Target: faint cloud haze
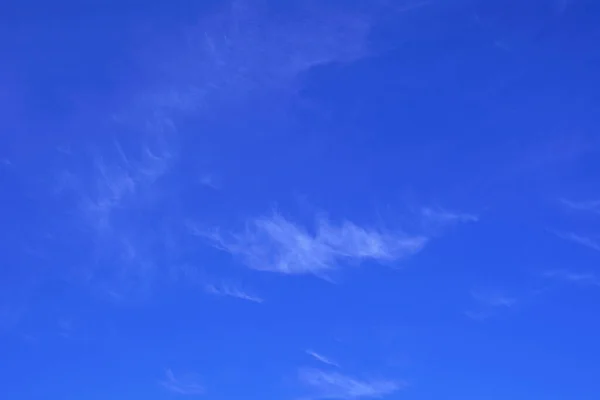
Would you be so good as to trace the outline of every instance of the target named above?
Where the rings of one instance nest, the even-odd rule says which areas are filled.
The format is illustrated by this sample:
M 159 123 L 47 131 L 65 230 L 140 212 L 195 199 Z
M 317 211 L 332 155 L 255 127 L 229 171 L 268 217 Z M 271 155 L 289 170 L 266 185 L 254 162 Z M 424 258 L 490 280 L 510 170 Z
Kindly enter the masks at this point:
M 139 94 L 136 102 L 139 115 L 119 116 L 126 119 L 137 118 L 155 125 L 157 130 L 173 130 L 177 116 L 193 114 L 225 104 L 234 104 L 239 101 L 245 101 L 252 93 L 290 90 L 298 76 L 314 67 L 336 62 L 352 62 L 369 54 L 369 34 L 373 25 L 373 16 L 366 12 L 352 12 L 345 8 L 328 7 L 314 2 L 306 2 L 298 12 L 301 17 L 285 14 L 274 17 L 271 10 L 259 2 L 238 0 L 201 19 L 196 25 L 190 26 L 163 51 L 153 49 L 148 57 L 147 65 L 160 65 L 163 79 L 154 87 Z M 154 111 L 149 117 L 147 108 Z
M 451 211 L 438 207 L 435 208 L 431 207 L 423 207 L 421 210 L 421 216 L 423 221 L 423 225 L 430 229 L 437 230 L 435 229 L 440 229 L 460 223 L 473 223 L 479 221 L 479 216 L 474 214 Z
M 502 291 L 495 289 L 496 290 L 489 289 L 471 290 L 471 297 L 475 302 L 475 308 L 470 310 L 465 311 L 465 315 L 470 318 L 476 320 L 484 320 L 496 314 L 499 310 L 513 308 L 518 304 L 518 300 L 516 297 L 508 295 Z
M 217 231 L 207 235 L 216 248 L 231 253 L 252 269 L 275 272 L 292 275 L 308 274 L 321 275 L 337 268 L 344 262 L 361 262 L 366 261 L 391 262 L 400 260 L 421 251 L 427 242 L 427 237 L 389 232 L 361 227 L 349 221 L 345 221 L 335 224 L 323 218 L 317 220 L 316 228 L 312 231 L 276 213 L 269 216 L 257 218 L 249 221 L 244 231 L 238 233 L 222 234 Z
M 167 369 L 165 373 L 165 379 L 161 380 L 160 383 L 165 389 L 172 393 L 180 395 L 194 396 L 201 395 L 205 393 L 204 387 L 199 382 L 197 377 L 193 375 L 187 375 L 177 378 L 171 369 Z
M 486 305 L 493 307 L 512 307 L 517 303 L 517 299 L 513 297 L 507 295 L 499 291 L 472 291 L 471 294 L 474 299 L 479 302 Z
M 322 355 L 312 350 L 307 350 L 306 353 L 311 356 L 318 361 L 319 361 L 325 364 L 336 367 L 339 367 L 339 364 L 329 358 Z
M 561 203 L 568 208 L 579 211 L 590 212 L 597 214 L 600 214 L 600 200 L 577 201 L 573 201 L 565 199 L 560 199 Z
M 556 235 L 561 238 L 592 249 L 596 251 L 600 251 L 600 242 L 595 238 L 585 236 L 571 232 L 555 232 Z
M 235 298 L 252 302 L 259 303 L 265 302 L 263 301 L 265 300 L 238 287 L 230 285 L 214 285 L 210 284 L 205 286 L 205 289 L 207 293 L 219 296 L 223 296 Z
M 600 278 L 594 273 L 584 273 L 561 269 L 562 270 L 548 270 L 543 273 L 543 277 L 579 285 L 590 286 L 600 286 Z
M 76 229 L 76 238 L 86 249 L 88 255 L 74 273 L 80 278 L 116 299 L 122 299 L 125 294 L 146 292 L 151 285 L 156 272 L 156 254 L 163 240 L 159 232 L 163 224 L 157 223 L 149 230 L 146 222 L 160 206 L 160 186 L 158 181 L 167 175 L 174 157 L 167 141 L 155 139 L 152 146 L 144 141 L 125 149 L 119 141 L 110 142 L 108 146 L 95 148 L 93 160 L 76 170 L 70 169 L 64 171 L 55 192 L 58 197 L 72 208 L 70 224 Z
M 394 393 L 403 388 L 405 384 L 399 381 L 382 379 L 359 379 L 336 372 L 325 371 L 318 369 L 301 369 L 299 372 L 299 381 L 313 392 L 307 398 L 318 399 L 360 399 L 381 398 Z

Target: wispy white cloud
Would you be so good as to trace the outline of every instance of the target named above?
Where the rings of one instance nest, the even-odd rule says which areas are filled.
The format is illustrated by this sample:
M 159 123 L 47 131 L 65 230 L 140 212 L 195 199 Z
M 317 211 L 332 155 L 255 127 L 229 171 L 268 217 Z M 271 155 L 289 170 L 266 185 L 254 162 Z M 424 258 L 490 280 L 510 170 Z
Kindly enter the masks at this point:
M 339 364 L 329 358 L 322 355 L 312 350 L 306 350 L 306 353 L 314 358 L 319 361 L 325 364 L 336 367 L 339 367 Z
M 164 79 L 155 86 L 140 94 L 136 100 L 139 115 L 117 116 L 121 119 L 139 119 L 157 127 L 159 131 L 173 128 L 177 116 L 194 114 L 226 104 L 229 105 L 244 101 L 257 92 L 264 94 L 273 91 L 293 91 L 295 81 L 305 72 L 315 67 L 336 62 L 351 62 L 366 56 L 370 51 L 369 34 L 375 21 L 376 11 L 382 8 L 374 4 L 368 9 L 350 11 L 348 6 L 342 7 L 325 6 L 317 2 L 307 2 L 293 14 L 283 13 L 274 18 L 275 10 L 267 8 L 262 1 L 234 0 L 215 12 L 200 18 L 197 25 L 187 27 L 184 37 L 178 37 L 167 46 L 169 50 L 149 49 L 145 65 L 160 65 Z M 153 113 L 146 112 L 149 107 Z
M 511 307 L 517 304 L 517 299 L 513 297 L 499 291 L 491 291 L 472 291 L 471 294 L 474 299 L 479 302 L 485 305 L 492 307 Z
M 337 372 L 326 371 L 318 369 L 301 369 L 299 372 L 299 381 L 308 388 L 311 392 L 308 397 L 314 399 L 358 399 L 381 398 L 396 392 L 404 387 L 405 383 L 396 380 L 380 379 L 360 379 Z
M 560 202 L 565 206 L 570 209 L 579 211 L 590 212 L 597 214 L 600 214 L 600 200 L 577 201 L 573 201 L 565 199 L 561 199 Z
M 298 19 L 290 18 L 280 21 L 269 21 L 267 10 L 262 8 L 255 2 L 239 0 L 234 2 L 226 17 L 233 24 L 228 24 L 228 43 L 224 43 L 218 35 L 204 37 L 208 49 L 221 64 L 243 63 L 249 73 L 275 72 L 275 76 L 292 76 L 307 69 L 321 64 L 338 61 L 352 61 L 365 55 L 368 48 L 368 35 L 373 23 L 372 17 L 366 13 L 352 13 L 347 10 L 322 7 L 307 4 L 302 11 L 303 18 Z
M 425 207 L 421 209 L 421 212 L 426 221 L 437 224 L 444 225 L 459 223 L 474 222 L 479 221 L 479 216 L 474 214 L 457 212 L 449 211 L 442 208 L 435 208 Z
M 221 186 L 218 177 L 213 174 L 207 173 L 203 173 L 199 178 L 199 183 L 203 186 L 213 189 L 219 189 Z
M 427 237 L 394 232 L 389 232 L 361 227 L 349 221 L 345 221 L 339 224 L 335 224 L 323 218 L 317 220 L 316 228 L 312 231 L 275 213 L 269 216 L 257 218 L 249 222 L 244 232 L 221 235 L 219 231 L 206 234 L 216 248 L 226 251 L 239 258 L 249 267 L 253 269 L 293 275 L 308 274 L 324 276 L 345 262 L 356 263 L 371 261 L 386 263 L 397 261 L 419 252 L 427 242 Z
M 117 157 L 98 157 L 94 163 L 93 169 L 90 174 L 73 172 L 69 173 L 68 185 L 75 197 L 75 206 L 77 210 L 77 216 L 90 233 L 101 239 L 108 239 L 114 244 L 118 243 L 121 248 L 124 258 L 135 257 L 136 250 L 131 237 L 127 238 L 124 231 L 140 228 L 135 220 L 130 217 L 132 213 L 139 214 L 139 208 L 147 202 L 147 196 L 156 181 L 167 169 L 167 155 L 158 156 L 145 147 L 141 160 L 134 162 L 119 148 Z
M 508 295 L 502 291 L 498 290 L 484 289 L 476 290 L 471 291 L 471 296 L 475 303 L 475 309 L 468 310 L 463 313 L 468 317 L 477 320 L 484 320 L 494 315 L 502 309 L 508 309 L 516 306 L 518 303 L 517 297 Z
M 576 272 L 569 270 L 559 269 L 561 270 L 550 270 L 546 271 L 542 274 L 544 278 L 552 279 L 579 285 L 590 286 L 600 286 L 600 278 L 594 273 L 584 273 Z
M 550 230 L 558 237 L 600 252 L 600 236 L 590 236 L 584 235 L 570 231 L 564 231 Z M 600 214 L 600 200 L 573 201 L 564 198 L 559 200 L 563 206 L 571 210 L 578 211 L 583 213 Z
M 536 140 L 524 150 L 518 150 L 521 154 L 516 162 L 512 165 L 512 172 L 521 174 L 526 173 L 530 173 L 542 169 L 550 169 L 558 165 L 573 162 L 589 153 L 597 151 L 598 147 L 597 139 L 590 135 L 584 135 L 571 132 L 555 135 L 544 140 Z
M 464 311 L 464 315 L 470 319 L 478 321 L 482 321 L 487 319 L 493 315 L 489 310 L 466 310 L 468 311 Z
M 238 287 L 230 285 L 214 285 L 210 284 L 205 286 L 205 289 L 207 293 L 219 296 L 225 296 L 253 302 L 258 303 L 264 302 L 264 299 L 260 297 L 250 293 Z
M 126 154 L 119 143 L 115 142 L 111 157 L 97 157 L 94 162 L 92 175 L 90 180 L 79 184 L 80 210 L 83 216 L 91 226 L 97 230 L 102 231 L 110 227 L 110 221 L 112 213 L 135 203 L 145 191 L 167 172 L 172 154 L 163 146 L 157 151 L 153 151 L 147 146 L 140 147 L 141 155 L 135 158 Z
M 571 232 L 555 232 L 556 235 L 561 238 L 570 241 L 597 251 L 600 251 L 600 242 L 596 239 L 591 237 L 585 236 Z
M 165 378 L 159 382 L 163 387 L 174 394 L 195 396 L 205 394 L 205 389 L 199 382 L 199 378 L 193 374 L 190 374 L 183 376 L 177 378 L 170 368 L 165 371 Z
M 148 143 L 130 145 L 126 150 L 119 141 L 112 141 L 109 146 L 97 146 L 91 165 L 83 162 L 77 170 L 68 170 L 62 175 L 55 193 L 73 209 L 71 222 L 82 245 L 89 246 L 86 250 L 89 255 L 86 259 L 82 259 L 75 274 L 98 290 L 116 299 L 128 293 L 140 294 L 147 291 L 155 274 L 156 251 L 161 240 L 160 223 L 153 224 L 153 229 L 148 229 L 148 220 L 157 208 L 160 188 L 158 181 L 168 173 L 173 157 L 170 147 L 165 141 L 156 138 Z

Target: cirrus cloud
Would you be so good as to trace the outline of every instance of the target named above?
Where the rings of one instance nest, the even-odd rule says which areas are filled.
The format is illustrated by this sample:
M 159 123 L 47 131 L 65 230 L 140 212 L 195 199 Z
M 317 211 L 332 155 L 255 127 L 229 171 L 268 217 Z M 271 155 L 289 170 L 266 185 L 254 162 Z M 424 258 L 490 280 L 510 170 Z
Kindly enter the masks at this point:
M 193 375 L 187 375 L 177 378 L 171 369 L 167 369 L 165 373 L 166 377 L 160 383 L 165 389 L 172 393 L 180 395 L 195 396 L 204 394 L 205 391 L 203 386 L 198 382 L 198 378 Z
M 343 400 L 377 398 L 382 398 L 396 392 L 405 386 L 405 383 L 396 380 L 380 379 L 361 379 L 343 374 L 338 372 L 334 372 L 317 369 L 301 369 L 299 372 L 299 381 L 313 392 L 309 397 L 313 399 L 338 399 Z
M 209 238 L 215 248 L 228 252 L 252 269 L 292 275 L 312 274 L 322 276 L 340 267 L 342 263 L 359 263 L 370 261 L 385 263 L 395 262 L 417 253 L 426 245 L 428 238 L 420 235 L 410 235 L 399 232 L 392 232 L 362 227 L 350 221 L 346 221 L 336 224 L 324 218 L 318 219 L 314 231 L 288 219 L 279 214 L 275 213 L 269 216 L 260 217 L 249 221 L 244 231 L 236 233 L 222 234 L 218 231 L 203 235 Z

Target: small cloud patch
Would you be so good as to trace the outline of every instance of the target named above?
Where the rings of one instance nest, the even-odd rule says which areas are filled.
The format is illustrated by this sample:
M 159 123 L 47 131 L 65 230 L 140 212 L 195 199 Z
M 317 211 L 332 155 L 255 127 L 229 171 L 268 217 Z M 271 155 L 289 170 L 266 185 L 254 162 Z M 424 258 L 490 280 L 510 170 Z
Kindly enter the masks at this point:
M 365 399 L 382 398 L 396 392 L 406 385 L 402 382 L 385 379 L 361 379 L 343 374 L 338 372 L 334 372 L 317 369 L 301 369 L 299 372 L 299 380 L 304 385 L 312 392 L 309 398 L 316 399 Z
M 372 261 L 384 263 L 397 261 L 418 253 L 426 245 L 428 238 L 424 236 L 377 230 L 359 226 L 349 221 L 345 221 L 335 224 L 324 218 L 319 219 L 313 231 L 278 214 L 252 219 L 243 232 L 224 234 L 216 232 L 207 235 L 214 247 L 227 252 L 239 259 L 247 266 L 253 269 L 291 275 L 313 274 L 318 276 L 339 268 L 342 263 Z
M 199 383 L 199 379 L 195 375 L 191 374 L 185 375 L 177 378 L 171 369 L 167 369 L 165 373 L 165 379 L 159 382 L 167 391 L 180 395 L 191 395 L 195 396 L 204 394 L 205 391 L 203 386 Z

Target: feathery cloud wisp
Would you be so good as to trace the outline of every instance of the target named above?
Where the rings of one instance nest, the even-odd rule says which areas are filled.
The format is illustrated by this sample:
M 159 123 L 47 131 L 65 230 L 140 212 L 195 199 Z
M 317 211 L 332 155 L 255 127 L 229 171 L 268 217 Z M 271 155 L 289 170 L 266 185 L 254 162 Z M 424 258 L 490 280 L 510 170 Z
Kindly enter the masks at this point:
M 156 273 L 156 249 L 162 248 L 164 239 L 158 231 L 162 226 L 153 222 L 153 230 L 148 230 L 148 221 L 155 220 L 154 212 L 159 209 L 159 202 L 163 199 L 156 194 L 161 190 L 160 180 L 168 174 L 173 159 L 171 143 L 157 137 L 145 140 L 142 145 L 135 143 L 124 146 L 118 141 L 99 143 L 91 163 L 63 173 L 55 193 L 65 199 L 73 211 L 73 227 L 77 228 L 77 237 L 82 240 L 81 244 L 89 247 L 80 263 L 85 267 L 72 272 L 86 283 L 106 294 L 110 294 L 114 299 L 123 298 L 125 294 L 146 295 Z
M 203 386 L 198 383 L 198 379 L 196 377 L 189 375 L 179 378 L 175 377 L 175 376 L 171 369 L 166 369 L 166 376 L 164 380 L 160 381 L 160 383 L 164 388 L 173 393 L 181 395 L 200 395 L 205 392 Z
M 324 219 L 320 219 L 314 232 L 277 214 L 267 217 L 263 217 L 251 220 L 244 232 L 227 235 L 222 235 L 218 232 L 206 235 L 217 249 L 226 251 L 239 258 L 249 267 L 253 269 L 293 275 L 308 274 L 323 275 L 335 269 L 343 262 L 361 262 L 365 261 L 388 262 L 397 261 L 414 254 L 421 250 L 427 242 L 427 238 L 423 236 L 411 236 L 399 233 L 393 233 L 364 228 L 348 221 L 335 225 Z
M 492 307 L 512 307 L 517 303 L 517 299 L 506 295 L 497 291 L 489 291 L 485 292 L 479 291 L 473 291 L 471 294 L 474 299 L 483 304 Z
M 316 369 L 302 369 L 299 372 L 299 381 L 312 391 L 310 398 L 317 399 L 356 399 L 379 398 L 389 395 L 401 389 L 405 385 L 401 382 L 392 380 L 378 379 L 367 379 L 363 380 L 352 377 L 336 372 L 332 372 Z
M 140 95 L 136 102 L 145 121 L 149 118 L 144 110 L 149 107 L 155 111 L 154 124 L 162 128 L 173 126 L 173 116 L 191 114 L 219 104 L 233 104 L 253 93 L 280 90 L 289 86 L 303 73 L 317 66 L 337 62 L 352 62 L 370 53 L 369 33 L 374 22 L 376 6 L 369 12 L 352 12 L 309 2 L 302 7 L 301 18 L 282 15 L 273 19 L 273 10 L 267 9 L 259 1 L 235 0 L 217 12 L 201 18 L 197 25 L 188 27 L 184 40 L 173 41 L 168 48 L 168 54 L 160 57 L 161 51 L 152 48 L 147 65 L 161 65 L 165 79 L 155 87 Z
M 219 296 L 225 296 L 253 302 L 258 303 L 264 302 L 264 299 L 253 294 L 251 294 L 241 289 L 241 288 L 229 285 L 222 285 L 218 286 L 210 284 L 205 286 L 205 289 L 207 293 Z
M 325 364 L 336 367 L 339 367 L 339 364 L 329 358 L 322 355 L 312 350 L 306 350 L 306 353 L 311 356 L 315 359 Z
M 435 222 L 439 224 L 448 224 L 460 222 L 476 222 L 480 219 L 477 215 L 465 213 L 455 212 L 450 211 L 440 208 L 433 208 L 425 207 L 421 209 L 422 215 L 428 220 Z
M 556 235 L 561 238 L 579 244 L 597 251 L 600 251 L 600 242 L 592 238 L 573 233 L 574 232 L 555 232 Z
M 488 318 L 495 314 L 498 310 L 511 308 L 517 305 L 518 301 L 516 297 L 509 296 L 497 290 L 480 290 L 476 291 L 472 291 L 471 296 L 477 303 L 477 310 L 469 310 L 464 313 L 467 317 L 476 320 L 483 320 Z
M 115 143 L 116 156 L 109 162 L 103 157 L 98 157 L 94 163 L 94 171 L 89 183 L 81 184 L 77 187 L 79 197 L 78 208 L 85 221 L 96 231 L 104 231 L 112 227 L 111 220 L 115 213 L 121 209 L 130 207 L 140 200 L 140 196 L 162 176 L 167 172 L 171 156 L 166 148 L 160 148 L 160 152 L 153 152 L 147 145 L 141 148 L 141 157 L 134 159 L 125 153 L 119 144 Z
M 596 274 L 592 273 L 581 273 L 575 272 L 568 270 L 548 270 L 543 273 L 543 277 L 550 279 L 558 280 L 575 284 L 582 285 L 600 286 L 600 278 Z
M 561 203 L 565 206 L 571 209 L 579 211 L 590 212 L 597 214 L 600 214 L 600 200 L 580 201 L 573 201 L 565 199 L 560 199 Z

